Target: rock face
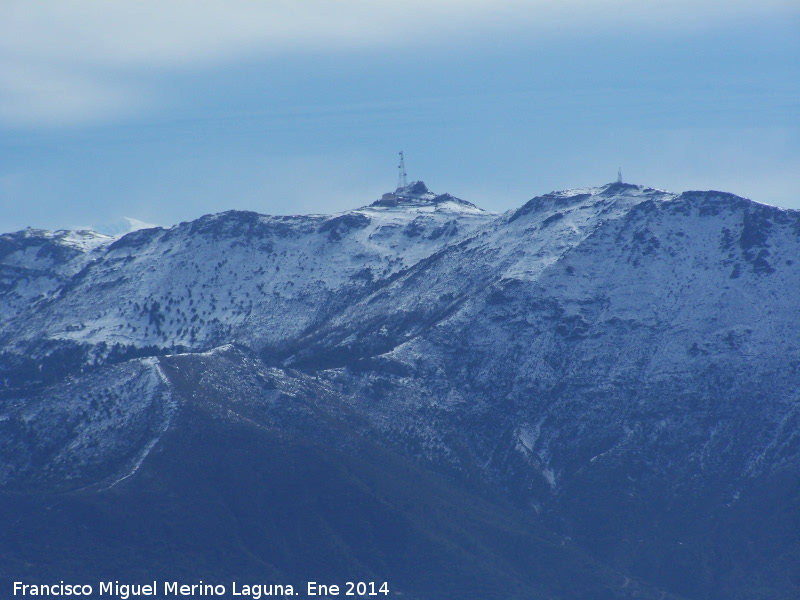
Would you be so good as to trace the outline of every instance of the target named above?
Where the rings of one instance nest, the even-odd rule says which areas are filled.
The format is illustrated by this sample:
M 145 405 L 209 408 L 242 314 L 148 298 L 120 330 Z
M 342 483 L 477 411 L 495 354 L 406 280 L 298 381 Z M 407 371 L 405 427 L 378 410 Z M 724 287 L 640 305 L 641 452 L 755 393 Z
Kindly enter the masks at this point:
M 291 577 L 345 576 L 393 577 L 405 597 L 452 598 L 455 593 L 484 597 L 796 598 L 800 588 L 800 215 L 719 192 L 670 193 L 622 183 L 544 195 L 500 216 L 448 195 L 435 195 L 418 181 L 360 209 L 332 216 L 272 217 L 233 211 L 164 229 L 141 230 L 117 239 L 87 233 L 25 231 L 0 236 L 0 381 L 0 488 L 4 504 L 21 513 L 15 526 L 31 547 L 0 541 L 4 563 L 16 569 L 45 552 L 34 543 L 51 497 L 76 524 L 89 505 L 106 513 L 108 528 L 138 518 L 155 532 L 182 510 L 243 561 L 215 564 L 183 529 L 158 540 L 193 550 L 193 565 L 218 564 L 218 577 L 263 573 Z M 229 520 L 244 530 L 272 520 L 259 508 L 210 488 L 216 479 L 240 487 L 239 493 L 293 514 L 263 532 L 283 547 L 284 554 L 224 525 Z M 327 531 L 308 563 L 285 556 L 310 556 L 295 534 Z M 89 545 L 71 564 L 51 560 L 42 572 L 56 576 L 93 558 Z M 146 576 L 154 548 L 139 540 L 136 576 Z M 293 477 L 298 469 L 313 472 L 321 487 Z M 204 578 L 186 565 L 172 564 L 188 577 Z M 200 486 L 202 502 L 190 501 L 187 489 Z M 430 570 L 415 568 L 414 553 L 428 561 Z M 286 492 L 306 499 L 296 511 Z M 283 481 L 276 490 L 254 476 Z M 54 524 L 50 524 L 67 540 L 70 527 Z

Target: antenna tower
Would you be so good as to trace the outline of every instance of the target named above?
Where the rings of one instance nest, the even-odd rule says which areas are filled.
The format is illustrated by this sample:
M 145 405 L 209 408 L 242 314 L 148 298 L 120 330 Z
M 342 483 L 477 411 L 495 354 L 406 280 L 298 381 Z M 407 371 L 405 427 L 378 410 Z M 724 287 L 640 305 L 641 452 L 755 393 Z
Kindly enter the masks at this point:
M 399 171 L 398 184 L 398 189 L 407 187 L 407 176 L 405 168 L 404 160 L 404 156 L 402 151 L 399 152 L 400 159 L 400 163 L 398 166 Z
M 622 183 L 622 177 L 621 166 L 618 170 L 617 184 L 618 183 Z

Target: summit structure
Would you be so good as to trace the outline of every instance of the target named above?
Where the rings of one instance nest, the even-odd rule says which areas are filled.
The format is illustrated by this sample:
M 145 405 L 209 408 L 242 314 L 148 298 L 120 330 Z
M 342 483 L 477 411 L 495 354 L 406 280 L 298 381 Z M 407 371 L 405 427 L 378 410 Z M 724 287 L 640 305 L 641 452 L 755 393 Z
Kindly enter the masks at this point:
M 400 158 L 400 162 L 398 166 L 399 173 L 398 176 L 398 183 L 397 190 L 407 187 L 407 175 L 404 162 L 404 155 L 402 150 L 399 153 Z
M 457 208 L 457 210 L 472 210 L 486 214 L 490 214 L 467 201 L 455 197 L 450 194 L 444 194 L 438 195 L 430 191 L 423 181 L 416 181 L 398 188 L 393 192 L 383 194 L 381 198 L 370 206 L 376 207 L 380 206 L 387 207 L 430 207 L 442 210 L 450 208 Z

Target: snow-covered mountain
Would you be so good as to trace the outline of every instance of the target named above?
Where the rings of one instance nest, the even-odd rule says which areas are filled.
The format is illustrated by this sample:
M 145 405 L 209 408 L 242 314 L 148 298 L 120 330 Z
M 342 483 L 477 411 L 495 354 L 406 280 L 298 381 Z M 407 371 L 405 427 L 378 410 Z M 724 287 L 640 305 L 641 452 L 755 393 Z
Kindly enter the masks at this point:
M 88 233 L 27 231 L 4 236 L 4 267 L 21 267 L 40 283 L 34 291 L 23 277 L 12 278 L 3 293 L 18 310 L 9 310 L 4 321 L 4 342 L 12 347 L 26 346 L 34 339 L 56 340 L 91 346 L 93 357 L 104 361 L 113 346 L 207 349 L 219 343 L 232 341 L 263 346 L 279 346 L 366 293 L 372 286 L 419 262 L 456 238 L 466 236 L 496 216 L 450 196 L 433 196 L 422 183 L 391 199 L 384 198 L 367 207 L 332 216 L 267 217 L 252 213 L 232 211 L 206 217 L 165 230 L 158 228 L 134 232 L 117 240 L 97 235 L 88 243 Z M 61 249 L 71 259 L 55 266 L 53 246 Z M 62 270 L 73 276 L 65 286 Z M 83 245 L 74 242 L 82 234 Z
M 800 214 L 719 192 L 672 193 L 622 183 L 547 194 L 504 214 L 490 213 L 449 195 L 434 195 L 419 181 L 364 207 L 332 216 L 272 217 L 233 210 L 169 228 L 140 230 L 117 239 L 88 232 L 25 231 L 0 236 L 0 379 L 0 485 L 13 494 L 89 487 L 101 495 L 142 485 L 191 429 L 187 415 L 202 414 L 205 428 L 253 426 L 342 456 L 369 457 L 380 451 L 516 505 L 525 518 L 587 556 L 556 556 L 572 565 L 595 560 L 591 597 L 645 597 L 730 598 L 759 589 L 783 599 L 800 591 L 800 488 Z M 537 593 L 568 597 L 576 590 L 533 588 Z

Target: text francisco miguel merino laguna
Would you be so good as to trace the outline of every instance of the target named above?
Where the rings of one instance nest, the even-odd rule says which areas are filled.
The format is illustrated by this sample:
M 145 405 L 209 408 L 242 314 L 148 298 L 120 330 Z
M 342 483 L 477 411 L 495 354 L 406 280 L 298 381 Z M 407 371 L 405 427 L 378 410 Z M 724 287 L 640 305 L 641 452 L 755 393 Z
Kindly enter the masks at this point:
M 26 584 L 16 581 L 13 585 L 13 596 L 77 596 L 92 597 L 97 588 L 97 597 L 102 596 L 114 597 L 120 600 L 143 596 L 157 596 L 159 587 L 155 580 L 150 584 L 121 584 L 117 582 L 100 582 L 96 588 L 88 584 L 66 584 L 62 581 L 58 584 Z M 306 596 L 387 596 L 389 593 L 388 582 L 354 582 L 348 581 L 342 584 L 323 584 L 315 582 L 306 582 Z M 205 584 L 201 581 L 196 584 L 181 584 L 177 582 L 162 582 L 162 596 L 226 596 L 228 590 L 224 584 Z M 274 584 L 239 584 L 231 582 L 231 596 L 249 597 L 254 600 L 267 596 L 291 596 L 298 595 L 292 585 Z

